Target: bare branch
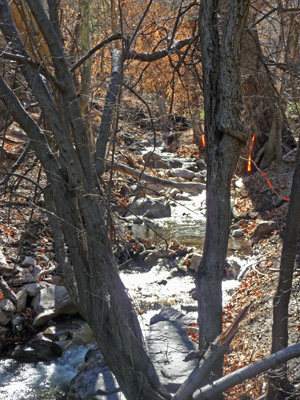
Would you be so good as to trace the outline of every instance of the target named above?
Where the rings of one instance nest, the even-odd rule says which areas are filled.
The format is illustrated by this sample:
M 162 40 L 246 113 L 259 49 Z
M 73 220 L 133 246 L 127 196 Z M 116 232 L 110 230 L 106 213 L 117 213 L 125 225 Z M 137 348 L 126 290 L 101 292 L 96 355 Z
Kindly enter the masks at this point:
M 245 381 L 245 380 L 250 379 L 268 370 L 288 361 L 289 360 L 300 356 L 300 344 L 296 344 L 296 345 L 286 348 L 262 360 L 242 368 L 234 372 L 227 376 L 221 378 L 215 381 L 211 384 L 207 385 L 200 389 L 200 392 L 192 399 L 197 400 L 202 400 L 214 398 L 214 396 L 225 391 L 234 386 Z
M 132 59 L 147 62 L 155 61 L 165 57 L 170 54 L 172 54 L 178 51 L 184 47 L 184 46 L 188 45 L 193 42 L 197 39 L 197 36 L 196 36 L 177 41 L 175 41 L 169 49 L 163 49 L 150 53 L 139 53 L 134 50 L 130 50 L 126 56 L 126 59 Z
M 86 54 L 79 60 L 70 68 L 70 72 L 73 72 L 78 68 L 90 57 L 96 52 L 101 49 L 106 45 L 116 40 L 123 39 L 123 36 L 119 33 L 114 35 L 113 35 L 99 43 L 95 46 Z
M 181 182 L 176 182 L 164 179 L 149 175 L 126 166 L 122 164 L 114 164 L 113 167 L 116 170 L 137 178 L 144 180 L 150 183 L 159 184 L 163 185 L 165 187 L 174 187 L 184 191 L 192 192 L 197 193 L 201 193 L 206 187 L 206 185 L 201 183 L 187 182 L 189 183 Z M 107 160 L 106 163 L 107 168 L 111 168 L 111 163 Z

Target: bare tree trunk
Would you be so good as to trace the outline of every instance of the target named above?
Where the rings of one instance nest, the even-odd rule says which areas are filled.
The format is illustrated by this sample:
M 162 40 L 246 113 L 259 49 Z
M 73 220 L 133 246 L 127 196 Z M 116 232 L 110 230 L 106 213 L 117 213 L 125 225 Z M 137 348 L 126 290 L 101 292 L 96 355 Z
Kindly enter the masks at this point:
M 79 307 L 81 313 L 91 326 L 101 350 L 109 367 L 115 375 L 123 392 L 128 399 L 167 399 L 171 397 L 161 385 L 153 365 L 144 347 L 142 334 L 133 305 L 120 278 L 109 241 L 106 210 L 106 200 L 95 175 L 89 148 L 88 137 L 80 109 L 80 105 L 61 46 L 52 26 L 40 3 L 35 0 L 27 0 L 40 30 L 47 42 L 55 71 L 58 110 L 38 70 L 25 64 L 20 67 L 29 87 L 38 102 L 59 149 L 59 155 L 53 155 L 45 136 L 38 126 L 25 111 L 14 94 L 0 76 L 0 100 L 6 105 L 14 119 L 34 142 L 33 146 L 47 175 L 49 190 L 45 197 L 49 210 L 57 216 L 50 219 L 52 227 L 56 229 L 56 237 L 62 248 L 56 247 L 56 253 L 63 252 L 64 257 L 71 257 L 65 261 L 61 260 L 64 267 L 64 279 L 70 294 Z M 10 51 L 30 59 L 12 21 L 8 4 L 3 0 L 0 4 L 0 27 L 10 45 Z M 68 252 L 64 251 L 65 244 Z
M 240 48 L 249 5 L 248 0 L 230 2 L 223 28 L 221 43 L 219 39 L 221 33 L 217 15 L 218 5 L 218 0 L 205 0 L 201 2 L 200 22 L 202 62 L 203 66 L 205 121 L 205 129 L 207 141 L 206 151 L 207 165 L 207 213 L 206 234 L 202 261 L 196 273 L 196 283 L 198 300 L 199 338 L 199 348 L 206 348 L 222 330 L 222 293 L 221 289 L 231 221 L 230 198 L 230 183 L 242 146 L 247 142 L 247 135 L 240 120 L 241 104 L 240 69 Z M 222 374 L 222 358 L 214 373 L 218 376 Z
M 90 48 L 90 38 L 89 40 L 90 30 L 89 28 L 90 24 L 90 20 L 89 16 L 90 12 L 90 0 L 81 0 L 81 16 L 82 20 L 81 29 L 81 45 L 82 57 L 89 52 Z M 81 76 L 81 96 L 80 100 L 81 104 L 81 110 L 84 115 L 86 109 L 88 105 L 90 93 L 91 85 L 91 75 L 92 61 L 89 57 L 83 64 Z
M 294 172 L 289 206 L 283 242 L 280 269 L 280 273 L 276 292 L 273 303 L 272 349 L 272 354 L 288 346 L 288 310 L 290 297 L 291 293 L 295 258 L 298 245 L 300 222 L 300 146 L 298 141 L 295 170 Z M 289 393 L 290 387 L 287 376 L 287 369 L 285 365 L 279 369 L 272 371 L 269 376 L 269 383 L 267 396 L 267 400 L 278 400 L 286 398 L 290 395 Z

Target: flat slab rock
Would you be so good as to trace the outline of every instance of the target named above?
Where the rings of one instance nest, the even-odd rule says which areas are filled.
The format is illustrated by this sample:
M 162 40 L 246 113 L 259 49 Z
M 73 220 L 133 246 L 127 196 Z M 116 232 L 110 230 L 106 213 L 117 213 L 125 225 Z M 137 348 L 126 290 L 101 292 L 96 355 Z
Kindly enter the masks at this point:
M 197 364 L 196 359 L 185 363 L 183 360 L 190 350 L 197 350 L 197 345 L 189 340 L 186 331 L 180 326 L 189 322 L 189 318 L 184 320 L 183 314 L 178 313 L 176 318 L 175 313 L 171 312 L 171 320 L 160 320 L 149 326 L 145 327 L 144 332 L 149 352 L 155 364 L 157 372 L 162 382 L 169 392 L 174 393 L 184 381 Z M 100 351 L 96 348 L 92 354 L 88 356 L 85 362 L 85 370 L 78 373 L 73 379 L 70 385 L 70 389 L 67 400 L 98 400 L 102 399 L 117 400 L 125 400 L 124 396 L 119 390 L 118 385 L 116 380 L 103 361 Z M 163 318 L 165 318 L 166 311 Z

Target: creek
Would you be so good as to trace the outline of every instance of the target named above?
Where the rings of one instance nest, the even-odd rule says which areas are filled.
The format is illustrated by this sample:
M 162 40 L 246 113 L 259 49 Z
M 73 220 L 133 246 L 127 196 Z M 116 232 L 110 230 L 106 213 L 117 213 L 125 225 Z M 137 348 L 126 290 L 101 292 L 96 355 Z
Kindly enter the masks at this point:
M 51 362 L 22 363 L 9 359 L 1 359 L 0 364 L 0 400 L 64 400 L 69 383 L 83 365 L 84 357 L 91 344 L 87 341 L 86 345 L 72 345 L 64 351 L 62 356 Z M 141 325 L 147 325 L 151 317 L 163 306 L 171 306 L 192 316 L 197 320 L 196 305 L 190 294 L 194 288 L 194 278 L 189 274 L 182 274 L 172 275 L 173 266 L 165 259 L 159 259 L 155 265 L 145 270 L 122 271 L 121 275 L 125 285 L 139 312 Z M 170 239 L 176 239 L 181 245 L 190 247 L 197 251 L 203 246 L 205 231 L 205 191 L 196 196 L 188 196 L 180 200 L 171 201 L 171 217 L 150 219 L 143 223 L 136 221 L 132 223 L 133 234 L 138 237 L 149 238 L 157 245 L 163 238 Z M 251 262 L 251 249 L 250 244 L 242 239 L 230 239 L 228 258 L 237 261 L 241 266 L 241 274 Z M 223 291 L 224 305 L 228 301 L 232 292 L 239 284 L 237 279 L 223 281 Z

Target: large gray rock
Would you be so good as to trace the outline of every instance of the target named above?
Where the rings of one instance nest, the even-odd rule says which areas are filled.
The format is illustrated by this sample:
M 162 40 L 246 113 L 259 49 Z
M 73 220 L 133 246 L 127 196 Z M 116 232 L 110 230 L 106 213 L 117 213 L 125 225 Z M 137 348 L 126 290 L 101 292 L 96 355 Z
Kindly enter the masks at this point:
M 197 350 L 197 345 L 189 340 L 186 331 L 179 325 L 184 325 L 192 321 L 190 318 L 169 307 L 164 307 L 162 314 L 171 320 L 160 321 L 145 328 L 144 332 L 149 353 L 155 365 L 158 374 L 162 382 L 170 393 L 175 392 L 198 363 L 195 359 L 185 363 L 183 360 L 191 350 Z M 67 400 L 99 400 L 103 399 L 114 400 L 121 400 L 126 399 L 119 390 L 118 384 L 114 377 L 106 365 L 100 352 L 96 347 L 87 352 L 85 359 L 85 368 L 75 376 L 71 382 Z
M 156 369 L 161 381 L 168 391 L 172 393 L 176 392 L 180 386 L 198 363 L 195 359 L 188 362 L 184 362 L 183 360 L 191 350 L 197 350 L 197 345 L 191 341 L 190 341 L 186 332 L 180 325 L 173 321 L 161 321 L 149 326 L 145 333 L 146 340 L 151 358 L 154 361 Z
M 134 214 L 139 216 L 143 215 L 144 217 L 153 218 L 162 218 L 171 216 L 171 209 L 170 204 L 166 202 L 159 198 L 155 199 L 146 197 L 144 198 L 137 198 L 130 204 L 129 209 Z M 130 212 L 125 216 L 131 216 L 132 214 Z
M 77 308 L 71 300 L 64 286 L 58 286 L 52 285 L 43 289 L 33 298 L 32 305 L 37 314 L 33 322 L 33 326 L 37 327 L 42 325 L 48 321 L 62 314 L 74 314 L 78 312 Z

